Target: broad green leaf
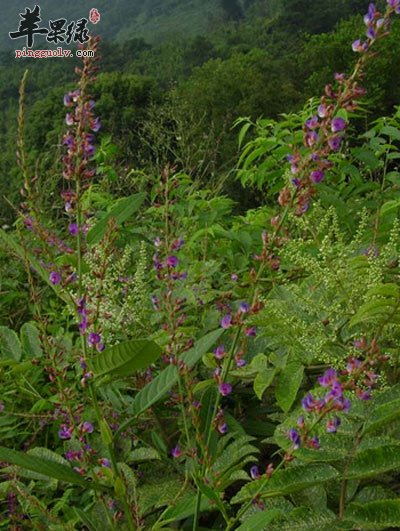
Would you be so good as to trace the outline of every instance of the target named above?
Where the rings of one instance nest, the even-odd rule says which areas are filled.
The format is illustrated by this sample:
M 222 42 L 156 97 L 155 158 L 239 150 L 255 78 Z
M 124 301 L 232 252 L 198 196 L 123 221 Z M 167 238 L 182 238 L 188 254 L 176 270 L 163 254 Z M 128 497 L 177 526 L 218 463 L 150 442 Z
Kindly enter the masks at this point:
M 237 529 L 237 531 L 264 531 L 271 522 L 278 517 L 282 515 L 282 511 L 278 509 L 271 509 L 269 510 L 265 510 L 261 512 L 257 512 L 244 521 Z
M 361 504 L 352 503 L 348 507 L 345 514 L 346 520 L 357 523 L 357 528 L 361 528 L 364 530 L 374 530 L 393 528 L 397 529 L 400 528 L 400 499 L 387 499 Z
M 16 361 L 20 361 L 22 355 L 22 351 L 20 341 L 15 331 L 8 328 L 4 326 L 0 326 L 0 357 L 3 359 L 10 359 Z
M 40 358 L 43 354 L 39 333 L 36 327 L 32 324 L 28 322 L 23 325 L 20 330 L 20 336 L 24 354 L 30 358 Z
M 275 393 L 278 405 L 282 408 L 283 411 L 288 412 L 296 398 L 299 389 L 302 382 L 304 370 L 304 366 L 299 363 L 294 361 L 287 364 L 286 366 L 279 376 Z
M 69 466 L 61 464 L 49 459 L 45 459 L 30 455 L 7 448 L 3 447 L 0 447 L 0 460 L 5 462 L 40 474 L 52 478 L 68 483 L 79 485 L 86 488 L 88 490 L 107 490 L 107 488 L 94 481 L 92 482 L 86 480 L 71 468 Z
M 133 402 L 132 409 L 132 414 L 136 416 L 139 415 L 163 397 L 178 381 L 178 374 L 176 366 L 170 365 L 140 391 L 136 396 Z M 198 340 L 195 346 L 182 356 L 182 359 L 189 368 L 193 367 L 202 357 L 205 353 L 209 351 L 224 331 L 221 329 L 217 329 Z
M 268 479 L 258 479 L 246 485 L 235 495 L 231 501 L 233 503 L 242 503 L 255 497 L 259 493 L 262 498 L 266 498 L 285 495 L 337 478 L 339 474 L 336 469 L 329 465 L 323 464 L 312 464 L 305 466 L 294 466 L 284 470 L 280 470 L 275 473 Z
M 115 377 L 125 377 L 129 376 L 134 372 L 146 368 L 157 360 L 162 352 L 161 348 L 153 341 L 143 340 L 132 340 L 106 349 L 91 360 L 91 366 L 95 376 L 102 376 L 109 375 Z
M 105 215 L 97 222 L 95 226 L 91 228 L 87 235 L 87 240 L 88 244 L 96 244 L 102 239 L 105 233 L 109 220 L 114 219 L 117 224 L 120 225 L 125 221 L 140 208 L 146 196 L 146 193 L 140 193 L 117 201 L 117 204 Z
M 358 452 L 348 468 L 346 477 L 349 479 L 359 479 L 377 476 L 377 475 L 394 470 L 400 470 L 400 450 L 398 445 L 389 445 L 375 448 L 369 448 Z

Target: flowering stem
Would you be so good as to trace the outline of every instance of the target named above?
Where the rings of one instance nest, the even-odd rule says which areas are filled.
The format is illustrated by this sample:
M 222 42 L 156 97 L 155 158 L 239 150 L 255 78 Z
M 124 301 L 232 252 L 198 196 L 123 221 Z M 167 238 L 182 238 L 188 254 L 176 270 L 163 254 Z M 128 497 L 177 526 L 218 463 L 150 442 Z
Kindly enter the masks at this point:
M 225 380 L 228 374 L 237 345 L 242 330 L 242 326 L 239 326 L 233 343 L 231 348 L 226 362 L 223 369 L 222 374 L 222 381 L 226 381 Z M 198 521 L 200 509 L 202 494 L 199 488 L 197 494 L 196 505 L 193 526 L 193 531 L 197 531 L 198 527 Z M 200 478 L 201 482 L 207 472 L 207 462 L 208 456 L 205 454 L 203 457 L 204 461 L 201 469 Z M 212 418 L 214 419 L 216 417 L 222 394 L 218 393 L 214 405 Z M 210 443 L 212 432 L 212 426 L 211 422 L 207 428 L 207 435 L 205 448 L 207 452 Z

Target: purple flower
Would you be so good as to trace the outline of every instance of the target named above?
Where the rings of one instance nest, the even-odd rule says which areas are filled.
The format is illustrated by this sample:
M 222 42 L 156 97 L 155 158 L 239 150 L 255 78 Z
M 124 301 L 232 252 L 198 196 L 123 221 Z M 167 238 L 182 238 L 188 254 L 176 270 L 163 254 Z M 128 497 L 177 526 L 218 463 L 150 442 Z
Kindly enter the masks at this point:
M 319 449 L 320 447 L 320 442 L 318 437 L 314 436 L 309 441 L 310 445 L 315 449 Z
M 301 439 L 300 435 L 298 431 L 294 429 L 291 429 L 288 434 L 289 439 L 293 442 L 294 448 L 296 450 L 300 448 L 301 444 Z
M 318 378 L 318 381 L 320 385 L 324 387 L 328 387 L 332 385 L 336 382 L 337 378 L 337 374 L 335 370 L 331 368 L 330 368 L 325 371 L 324 375 Z
M 88 337 L 88 343 L 90 346 L 94 346 L 101 342 L 101 337 L 99 334 L 95 333 L 90 333 Z
M 94 429 L 93 424 L 87 421 L 85 421 L 82 425 L 82 431 L 85 433 L 89 433 L 89 434 L 93 433 Z
M 299 418 L 298 416 L 297 422 L 297 426 L 300 428 L 304 428 L 305 426 L 305 419 L 303 415 L 302 414 Z
M 222 396 L 226 396 L 230 394 L 232 392 L 232 388 L 231 384 L 224 382 L 226 383 L 221 383 L 219 386 L 219 391 Z
M 312 147 L 317 143 L 319 138 L 317 133 L 313 132 L 315 131 L 309 131 L 305 136 L 305 142 L 307 146 L 311 148 Z
M 357 390 L 357 395 L 360 400 L 370 400 L 372 397 L 371 393 L 369 391 Z
M 171 248 L 174 251 L 176 251 L 180 249 L 184 244 L 184 240 L 181 238 L 179 238 L 172 243 Z
M 364 17 L 364 22 L 367 26 L 371 24 L 373 22 L 376 15 L 376 11 L 375 7 L 373 3 L 370 3 L 369 5 L 367 14 Z
M 72 427 L 69 427 L 65 424 L 64 424 L 60 426 L 58 433 L 60 439 L 64 440 L 68 440 L 71 438 L 73 429 Z
M 105 458 L 101 458 L 99 461 L 99 462 L 102 467 L 111 468 L 111 464 L 109 459 Z
M 167 257 L 166 261 L 166 265 L 169 267 L 174 268 L 178 265 L 179 261 L 177 257 L 172 255 L 168 257 Z
M 97 116 L 96 118 L 90 121 L 90 129 L 94 132 L 98 132 L 101 126 L 100 120 Z
M 231 281 L 236 282 L 238 281 L 238 275 L 236 274 L 232 274 L 231 277 Z
M 72 102 L 71 95 L 72 94 L 68 93 L 64 95 L 63 100 L 64 105 L 68 107 L 72 106 Z
M 258 479 L 261 477 L 258 466 L 255 465 L 251 467 L 250 471 L 250 475 L 253 480 Z
M 323 179 L 324 178 L 324 174 L 321 170 L 317 170 L 312 172 L 311 171 L 310 177 L 311 181 L 315 183 L 316 184 L 320 183 Z
M 237 358 L 236 360 L 236 364 L 238 368 L 240 368 L 246 365 L 247 363 L 245 359 L 241 358 Z
M 224 345 L 220 345 L 214 350 L 214 354 L 217 359 L 221 359 L 225 357 L 226 354 Z
M 49 276 L 49 279 L 52 284 L 55 285 L 59 284 L 61 281 L 61 277 L 59 273 L 55 271 L 52 271 Z
M 179 445 L 178 445 L 172 449 L 171 452 L 172 457 L 177 458 L 179 458 L 182 454 L 181 450 Z
M 79 232 L 79 229 L 77 223 L 71 223 L 69 226 L 69 233 L 73 236 L 77 236 Z
M 332 419 L 327 421 L 326 427 L 326 431 L 329 433 L 335 433 L 337 432 L 337 428 L 340 426 L 341 422 L 340 418 L 339 417 L 335 417 Z
M 351 358 L 348 362 L 346 368 L 348 373 L 350 374 L 356 370 L 357 369 L 358 369 L 361 364 L 361 361 L 355 358 Z
M 248 303 L 244 302 L 242 302 L 241 304 L 240 302 L 239 311 L 242 313 L 246 313 L 248 312 L 250 308 Z
M 355 52 L 360 53 L 366 50 L 367 46 L 367 44 L 366 43 L 362 43 L 360 39 L 355 40 L 352 45 L 352 50 Z
M 96 344 L 96 349 L 98 352 L 102 352 L 105 348 L 106 347 L 105 343 L 101 342 Z
M 317 128 L 319 124 L 318 117 L 319 116 L 313 116 L 313 117 L 305 122 L 307 128 L 309 129 L 313 129 Z
M 74 124 L 74 120 L 73 116 L 69 113 L 67 113 L 66 116 L 65 121 L 67 126 L 72 126 Z
M 253 326 L 245 329 L 245 335 L 249 337 L 255 337 L 257 332 L 256 331 L 256 327 Z
M 337 117 L 332 120 L 331 129 L 333 133 L 341 132 L 342 131 L 347 127 L 347 123 L 346 122 L 343 118 L 339 117 Z
M 296 189 L 297 187 L 298 189 L 298 185 L 299 186 L 301 181 L 297 178 L 293 178 L 295 179 L 292 179 L 292 183 Z
M 318 108 L 318 115 L 320 118 L 324 118 L 326 116 L 327 112 L 327 108 L 325 104 L 320 104 Z
M 217 425 L 219 426 L 217 427 L 218 431 L 222 434 L 224 434 L 228 432 L 228 425 L 224 422 L 221 423 Z
M 328 143 L 329 147 L 334 151 L 338 151 L 340 147 L 342 140 L 343 139 L 339 136 L 336 136 L 329 138 Z
M 232 325 L 232 317 L 230 314 L 226 314 L 221 320 L 220 324 L 222 328 L 227 329 L 231 327 Z

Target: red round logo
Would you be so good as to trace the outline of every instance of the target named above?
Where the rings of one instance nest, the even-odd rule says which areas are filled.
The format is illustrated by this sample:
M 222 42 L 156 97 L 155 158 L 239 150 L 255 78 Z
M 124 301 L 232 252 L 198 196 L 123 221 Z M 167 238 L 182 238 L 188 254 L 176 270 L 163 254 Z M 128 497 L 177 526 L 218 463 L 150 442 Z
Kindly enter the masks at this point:
M 90 11 L 89 15 L 89 19 L 91 23 L 96 24 L 99 22 L 101 17 L 99 12 L 96 8 L 92 8 Z

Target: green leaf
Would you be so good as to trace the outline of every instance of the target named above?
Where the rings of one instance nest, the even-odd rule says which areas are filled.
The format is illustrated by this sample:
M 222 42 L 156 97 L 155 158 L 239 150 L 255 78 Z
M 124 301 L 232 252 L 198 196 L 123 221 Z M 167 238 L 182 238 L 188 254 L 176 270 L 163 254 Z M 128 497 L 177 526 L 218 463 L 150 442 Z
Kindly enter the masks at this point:
M 146 196 L 146 193 L 140 193 L 117 201 L 117 204 L 104 216 L 101 219 L 87 234 L 87 244 L 96 244 L 101 240 L 105 233 L 109 220 L 114 219 L 118 226 L 120 225 L 125 221 L 135 212 L 140 208 Z
M 359 525 L 356 526 L 365 530 L 374 530 L 393 528 L 400 528 L 400 499 L 389 499 L 385 500 L 374 501 L 364 504 L 357 504 L 353 503 L 348 506 L 345 514 L 345 518 Z
M 52 478 L 68 483 L 79 485 L 89 490 L 107 490 L 107 488 L 94 481 L 92 482 L 86 480 L 71 468 L 68 466 L 54 461 L 33 456 L 4 447 L 0 447 L 0 460 L 5 462 L 40 474 Z
M 22 246 L 17 243 L 13 237 L 8 234 L 2 229 L 0 229 L 0 237 L 4 242 L 21 260 L 24 263 L 28 262 L 29 264 L 45 283 L 51 287 L 58 297 L 72 307 L 73 300 L 67 296 L 58 285 L 53 285 L 50 281 L 48 272 L 35 257 L 34 255 L 25 250 Z
M 388 445 L 375 448 L 369 448 L 358 452 L 347 470 L 346 478 L 351 479 L 359 479 L 377 476 L 377 475 L 394 470 L 400 469 L 400 451 L 398 445 Z
M 189 494 L 183 499 L 175 505 L 168 507 L 162 515 L 161 519 L 159 523 L 154 525 L 152 529 L 156 531 L 162 528 L 166 524 L 175 521 L 185 519 L 189 517 L 195 513 L 196 504 L 197 500 L 197 495 Z M 200 512 L 210 510 L 209 504 L 207 498 L 203 497 L 201 503 L 200 508 Z
M 373 407 L 369 415 L 364 427 L 363 433 L 369 433 L 389 423 L 398 418 L 400 409 L 400 385 L 396 385 L 378 395 L 374 400 Z
M 380 133 L 388 136 L 393 139 L 398 140 L 400 140 L 400 130 L 392 126 L 385 126 L 381 129 Z
M 28 322 L 21 327 L 20 332 L 20 336 L 24 354 L 30 358 L 40 358 L 43 354 L 41 343 L 39 336 L 39 332 L 36 327 L 36 326 Z
M 270 368 L 258 373 L 254 381 L 253 387 L 255 393 L 257 397 L 261 400 L 265 391 L 272 383 L 276 374 L 277 370 L 276 368 Z
M 10 359 L 16 361 L 20 361 L 22 355 L 22 351 L 20 341 L 16 333 L 12 330 L 4 326 L 0 326 L 0 352 L 1 358 L 6 359 Z
M 313 511 L 305 507 L 301 507 L 293 510 L 285 521 L 280 519 L 279 522 L 275 523 L 268 527 L 268 531 L 322 531 L 335 530 L 337 529 L 335 525 L 337 519 L 334 513 L 328 510 L 320 511 Z
M 131 375 L 131 373 L 146 368 L 160 357 L 162 350 L 155 342 L 146 340 L 131 340 L 106 349 L 91 360 L 91 366 L 95 376 L 102 376 L 109 375 L 115 377 L 126 377 Z
M 266 526 L 272 522 L 273 520 L 282 515 L 282 511 L 279 509 L 271 509 L 260 512 L 257 512 L 243 522 L 237 530 L 238 531 L 263 531 L 268 528 Z
M 296 398 L 299 389 L 302 382 L 304 370 L 304 366 L 297 362 L 294 361 L 287 364 L 284 370 L 280 373 L 275 393 L 278 405 L 282 408 L 283 411 L 288 412 Z
M 142 462 L 152 460 L 161 460 L 160 456 L 157 450 L 153 448 L 143 447 L 144 448 L 139 448 L 132 451 L 127 458 L 127 462 L 131 463 L 132 462 Z
M 97 531 L 98 529 L 96 523 L 91 520 L 88 514 L 83 511 L 82 509 L 75 507 L 74 508 L 74 509 L 80 519 L 88 529 L 90 531 Z M 107 529 L 109 529 L 109 526 L 107 526 Z M 107 522 L 104 523 L 107 524 Z
M 136 396 L 133 402 L 132 409 L 132 414 L 136 416 L 139 415 L 163 397 L 178 381 L 178 374 L 176 366 L 170 365 L 140 391 Z M 193 367 L 202 357 L 205 353 L 209 351 L 224 331 L 221 329 L 217 329 L 198 340 L 195 346 L 191 349 L 181 358 L 189 368 Z
M 294 466 L 284 470 L 280 470 L 275 473 L 268 479 L 258 479 L 246 485 L 235 495 L 231 501 L 233 503 L 242 503 L 255 497 L 259 493 L 262 498 L 267 498 L 285 495 L 337 478 L 339 474 L 336 469 L 329 465 L 321 464 L 312 464 L 305 466 Z

